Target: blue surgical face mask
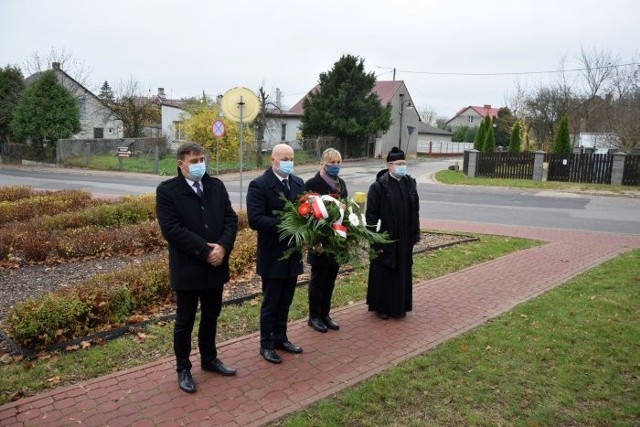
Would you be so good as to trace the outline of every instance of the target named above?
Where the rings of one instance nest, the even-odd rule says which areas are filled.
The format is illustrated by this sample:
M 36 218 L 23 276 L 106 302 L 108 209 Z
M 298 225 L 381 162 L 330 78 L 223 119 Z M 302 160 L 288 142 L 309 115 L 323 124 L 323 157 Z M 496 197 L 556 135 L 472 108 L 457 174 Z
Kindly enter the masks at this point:
M 292 173 L 293 173 L 294 167 L 294 162 L 292 161 L 280 161 L 279 164 L 278 172 L 283 175 L 287 176 Z
M 199 181 L 204 175 L 206 171 L 206 164 L 203 162 L 199 163 L 193 164 L 189 164 L 189 178 L 190 178 L 194 181 Z
M 406 175 L 407 173 L 407 169 L 406 165 L 397 165 L 399 166 L 395 166 L 395 169 L 394 174 L 398 177 L 402 177 Z
M 328 164 L 326 168 L 326 171 L 328 175 L 332 177 L 336 177 L 339 175 L 340 169 L 340 165 L 334 164 Z

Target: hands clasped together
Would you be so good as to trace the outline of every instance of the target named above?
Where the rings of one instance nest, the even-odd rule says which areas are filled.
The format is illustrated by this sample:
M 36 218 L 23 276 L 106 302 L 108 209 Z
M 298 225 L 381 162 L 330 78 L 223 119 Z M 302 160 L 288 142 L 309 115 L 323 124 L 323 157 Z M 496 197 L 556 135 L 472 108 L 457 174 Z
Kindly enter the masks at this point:
M 209 254 L 207 259 L 208 263 L 216 267 L 220 266 L 224 259 L 226 253 L 226 249 L 222 246 L 218 244 L 214 243 L 208 243 L 208 246 L 213 250 Z

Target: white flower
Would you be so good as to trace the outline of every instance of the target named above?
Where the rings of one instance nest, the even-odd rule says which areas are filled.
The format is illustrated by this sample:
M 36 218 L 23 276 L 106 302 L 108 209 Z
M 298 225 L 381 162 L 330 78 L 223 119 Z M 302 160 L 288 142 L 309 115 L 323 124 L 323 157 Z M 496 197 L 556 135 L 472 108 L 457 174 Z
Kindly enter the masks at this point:
M 353 213 L 350 213 L 348 217 L 349 223 L 353 226 L 359 226 L 360 222 L 360 221 L 357 215 Z

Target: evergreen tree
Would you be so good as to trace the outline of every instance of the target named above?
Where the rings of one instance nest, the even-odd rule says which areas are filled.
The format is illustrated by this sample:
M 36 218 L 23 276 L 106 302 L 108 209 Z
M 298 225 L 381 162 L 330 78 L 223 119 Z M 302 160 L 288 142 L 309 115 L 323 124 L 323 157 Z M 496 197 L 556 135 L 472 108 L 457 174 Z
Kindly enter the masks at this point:
M 343 55 L 334 65 L 331 71 L 320 73 L 318 88 L 306 98 L 303 105 L 304 111 L 301 121 L 301 128 L 304 137 L 323 136 L 331 136 L 339 138 L 343 144 L 342 150 L 344 154 L 350 142 L 359 142 L 379 131 L 387 131 L 391 124 L 391 105 L 382 106 L 378 97 L 372 90 L 376 82 L 375 73 L 364 73 L 364 60 L 352 55 Z
M 463 140 L 463 142 L 474 142 L 477 131 L 478 133 L 478 129 L 477 125 L 472 127 L 468 127 L 465 133 Z
M 99 98 L 106 103 L 109 104 L 113 103 L 115 101 L 115 97 L 112 89 L 107 80 L 106 82 L 106 79 L 100 89 L 100 94 L 99 92 L 98 98 Z
M 563 154 L 572 154 L 572 148 L 569 131 L 568 118 L 566 114 L 564 114 L 560 121 L 554 138 L 554 142 L 552 148 L 552 153 Z
M 464 138 L 469 127 L 465 126 L 460 126 L 462 127 L 458 127 L 453 131 L 452 136 L 452 142 L 464 142 Z
M 511 112 L 509 108 L 503 107 L 498 110 L 497 116 L 494 121 L 495 127 L 494 126 L 495 136 L 495 146 L 502 146 L 505 150 L 509 143 L 512 128 L 517 119 Z
M 512 129 L 510 138 L 508 151 L 511 153 L 519 153 L 521 149 L 521 130 L 520 121 L 516 121 Z
M 496 148 L 496 139 L 493 124 L 491 118 L 487 115 L 484 120 L 485 120 L 485 137 L 484 142 L 482 146 L 482 151 L 485 153 L 491 153 L 495 152 Z
M 474 141 L 474 149 L 481 152 L 483 151 L 483 148 L 484 142 L 486 138 L 485 136 L 487 131 L 486 128 L 486 120 L 483 119 L 480 124 L 476 133 Z
M 16 67 L 8 66 L 4 68 L 0 68 L 0 143 L 9 141 L 10 133 L 10 124 L 24 88 L 23 76 L 21 71 Z
M 12 128 L 17 138 L 31 138 L 31 140 L 41 142 L 46 140 L 54 142 L 60 139 L 69 137 L 81 130 L 79 111 L 75 98 L 69 91 L 59 84 L 53 71 L 46 71 L 30 86 L 26 88 L 17 106 L 12 123 Z

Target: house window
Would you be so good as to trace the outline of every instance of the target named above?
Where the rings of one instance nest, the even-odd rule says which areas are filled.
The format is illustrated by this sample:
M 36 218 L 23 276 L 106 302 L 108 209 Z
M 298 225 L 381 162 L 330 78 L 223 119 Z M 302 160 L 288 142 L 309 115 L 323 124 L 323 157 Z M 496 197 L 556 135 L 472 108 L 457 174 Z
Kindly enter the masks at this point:
M 284 141 L 286 140 L 286 123 L 282 123 L 281 126 L 281 140 Z
M 93 128 L 94 139 L 100 139 L 104 138 L 104 129 L 102 128 Z
M 174 139 L 177 140 L 181 140 L 182 135 L 181 122 L 182 121 L 174 121 L 173 123 L 174 135 Z
M 474 116 L 470 115 L 468 117 L 468 123 L 471 124 L 473 123 Z
M 84 98 L 79 98 L 78 101 L 78 106 L 80 118 L 81 120 L 85 120 L 86 118 L 86 99 Z

